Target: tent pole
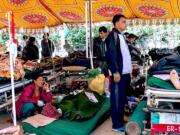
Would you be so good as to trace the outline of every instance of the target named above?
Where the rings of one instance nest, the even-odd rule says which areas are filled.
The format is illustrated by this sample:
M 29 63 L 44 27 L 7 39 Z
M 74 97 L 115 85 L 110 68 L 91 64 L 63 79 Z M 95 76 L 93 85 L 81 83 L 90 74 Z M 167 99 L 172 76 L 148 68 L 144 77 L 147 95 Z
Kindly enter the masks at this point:
M 14 80 L 14 65 L 12 47 L 13 43 L 12 45 L 13 41 L 12 42 L 11 28 L 11 16 L 12 12 L 9 12 L 8 15 L 8 20 L 9 32 L 10 40 L 9 44 L 10 42 L 9 46 L 10 50 L 10 55 L 9 53 L 10 57 L 10 66 L 11 80 L 11 84 L 12 98 L 12 102 L 13 108 L 12 106 L 13 114 L 13 123 L 15 127 L 17 125 L 16 116 L 16 112 L 15 99 L 15 95 Z
M 86 0 L 85 5 L 85 21 L 86 35 L 86 58 L 88 58 L 88 2 Z
M 94 67 L 93 62 L 93 58 L 92 54 L 93 56 L 92 52 L 93 48 L 92 50 L 93 46 L 92 39 L 92 0 L 89 0 L 89 17 L 90 21 L 89 19 L 90 23 L 90 57 L 91 67 L 93 70 Z

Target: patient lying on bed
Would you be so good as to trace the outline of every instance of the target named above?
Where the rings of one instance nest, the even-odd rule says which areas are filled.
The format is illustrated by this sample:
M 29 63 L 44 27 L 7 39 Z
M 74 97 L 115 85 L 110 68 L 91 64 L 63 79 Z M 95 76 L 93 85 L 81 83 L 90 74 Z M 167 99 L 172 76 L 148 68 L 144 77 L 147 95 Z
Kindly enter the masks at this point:
M 178 74 L 176 71 L 177 70 L 172 70 L 170 74 L 170 79 L 176 89 L 180 90 L 180 82 Z

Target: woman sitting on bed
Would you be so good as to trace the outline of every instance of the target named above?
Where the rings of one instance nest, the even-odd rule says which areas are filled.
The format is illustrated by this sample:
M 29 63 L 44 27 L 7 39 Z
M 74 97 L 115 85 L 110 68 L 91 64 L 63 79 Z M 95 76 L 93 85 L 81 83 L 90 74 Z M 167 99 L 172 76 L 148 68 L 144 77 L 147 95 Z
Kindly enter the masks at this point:
M 176 89 L 180 90 L 180 82 L 178 74 L 176 71 L 177 70 L 172 70 L 170 74 L 170 79 Z
M 41 110 L 44 105 L 52 100 L 52 95 L 49 90 L 49 85 L 45 82 L 43 77 L 41 76 L 37 76 L 35 77 L 34 78 L 34 82 L 26 87 L 25 88 L 19 97 L 19 98 L 16 103 L 16 114 L 18 118 L 22 119 L 27 118 L 27 117 L 32 115 Z

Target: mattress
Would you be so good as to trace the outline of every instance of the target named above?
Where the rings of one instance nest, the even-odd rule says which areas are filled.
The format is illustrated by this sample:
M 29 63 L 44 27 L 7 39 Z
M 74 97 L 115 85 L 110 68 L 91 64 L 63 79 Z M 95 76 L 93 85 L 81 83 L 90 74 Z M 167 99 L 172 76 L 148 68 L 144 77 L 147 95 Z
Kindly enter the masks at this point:
M 43 127 L 36 128 L 31 125 L 27 123 L 23 123 L 23 125 L 22 126 L 24 131 L 30 133 L 34 133 L 37 135 L 89 135 L 93 130 L 94 129 L 105 120 L 109 117 L 110 113 L 110 100 L 108 99 L 106 99 L 104 103 L 98 113 L 92 118 L 86 121 L 79 122 L 75 121 L 73 121 L 62 119 L 55 121 L 52 123 Z

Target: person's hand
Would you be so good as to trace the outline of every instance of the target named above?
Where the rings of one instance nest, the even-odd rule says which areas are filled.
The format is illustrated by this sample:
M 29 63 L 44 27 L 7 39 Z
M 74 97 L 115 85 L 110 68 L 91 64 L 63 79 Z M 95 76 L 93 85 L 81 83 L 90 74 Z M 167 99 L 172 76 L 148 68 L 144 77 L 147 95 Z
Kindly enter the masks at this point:
M 114 80 L 117 84 L 119 82 L 121 78 L 119 73 L 115 73 L 113 74 L 114 78 Z
M 140 54 L 141 53 L 141 49 L 137 48 L 137 52 Z
M 38 100 L 37 102 L 37 106 L 42 107 L 45 105 L 43 101 L 42 100 Z
M 43 84 L 43 89 L 47 92 L 51 91 L 49 89 L 49 84 L 45 82 L 44 86 Z

